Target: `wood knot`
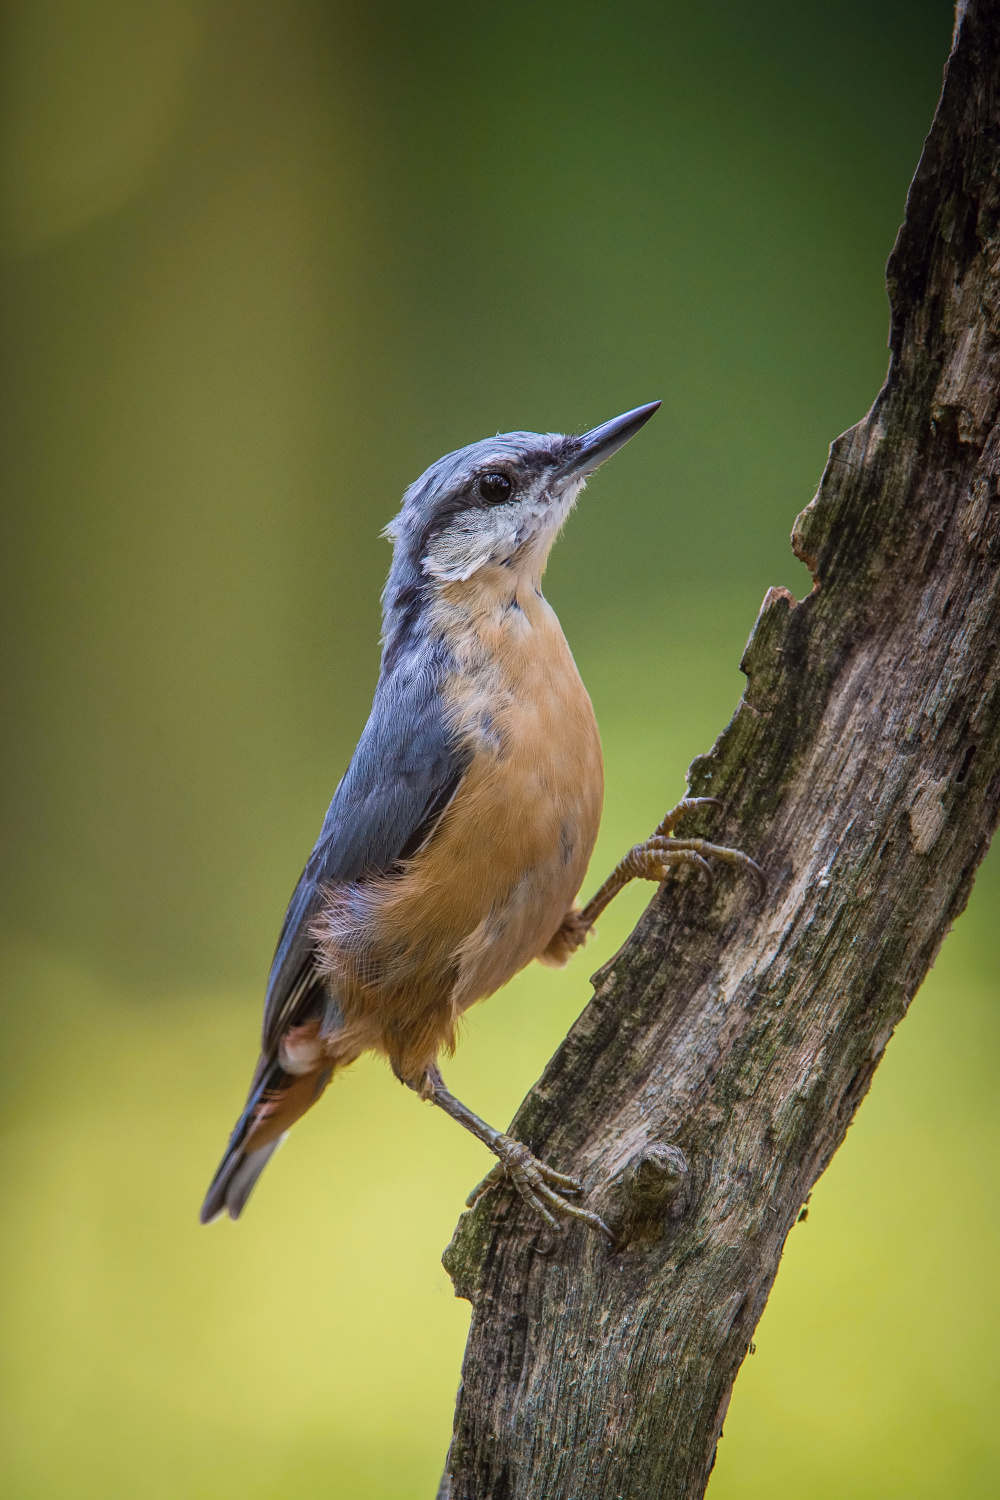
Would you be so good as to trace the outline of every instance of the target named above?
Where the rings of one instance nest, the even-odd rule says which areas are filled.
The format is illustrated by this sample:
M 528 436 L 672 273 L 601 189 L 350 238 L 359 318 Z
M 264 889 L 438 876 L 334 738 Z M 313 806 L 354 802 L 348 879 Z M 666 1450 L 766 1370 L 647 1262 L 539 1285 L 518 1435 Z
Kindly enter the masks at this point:
M 680 1217 L 686 1207 L 690 1177 L 688 1163 L 680 1147 L 652 1142 L 634 1154 L 610 1184 L 610 1204 L 605 1214 L 619 1247 L 660 1237 L 666 1218 Z

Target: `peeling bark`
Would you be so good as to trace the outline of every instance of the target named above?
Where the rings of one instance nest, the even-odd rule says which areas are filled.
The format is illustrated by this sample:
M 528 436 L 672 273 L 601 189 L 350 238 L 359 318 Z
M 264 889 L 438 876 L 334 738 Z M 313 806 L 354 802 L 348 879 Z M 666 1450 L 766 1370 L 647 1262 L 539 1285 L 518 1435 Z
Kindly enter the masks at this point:
M 722 797 L 727 812 L 689 830 L 750 852 L 770 874 L 770 895 L 755 903 L 745 883 L 721 871 L 712 895 L 692 881 L 659 892 L 626 945 L 595 978 L 595 995 L 517 1114 L 512 1131 L 546 1161 L 585 1180 L 589 1204 L 616 1230 L 615 1250 L 578 1228 L 553 1244 L 508 1189 L 494 1191 L 462 1218 L 444 1263 L 474 1310 L 443 1493 L 455 1500 L 623 1500 L 702 1496 L 734 1382 L 804 1199 L 840 1144 L 890 1038 L 966 899 L 1000 813 L 1000 9 L 986 0 L 962 7 L 941 98 L 887 271 L 892 312 L 889 377 L 867 418 L 834 442 L 817 496 L 796 520 L 792 547 L 814 572 L 814 591 L 800 604 L 783 589 L 769 591 L 741 662 L 748 684 L 732 723 L 689 771 L 690 794 Z

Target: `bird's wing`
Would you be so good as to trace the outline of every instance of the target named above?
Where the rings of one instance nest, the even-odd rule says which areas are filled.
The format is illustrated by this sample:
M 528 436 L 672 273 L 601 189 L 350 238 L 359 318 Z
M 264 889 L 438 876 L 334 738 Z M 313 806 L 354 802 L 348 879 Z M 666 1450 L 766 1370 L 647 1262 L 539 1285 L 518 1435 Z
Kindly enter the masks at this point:
M 383 873 L 416 852 L 432 831 L 460 784 L 468 763 L 468 755 L 456 745 L 448 727 L 438 677 L 428 672 L 396 672 L 379 682 L 371 714 L 348 769 L 334 795 L 318 839 L 288 907 L 269 976 L 261 1048 L 267 1056 L 288 1024 L 305 1018 L 322 1004 L 322 988 L 315 970 L 314 943 L 308 928 L 321 907 L 323 887 Z

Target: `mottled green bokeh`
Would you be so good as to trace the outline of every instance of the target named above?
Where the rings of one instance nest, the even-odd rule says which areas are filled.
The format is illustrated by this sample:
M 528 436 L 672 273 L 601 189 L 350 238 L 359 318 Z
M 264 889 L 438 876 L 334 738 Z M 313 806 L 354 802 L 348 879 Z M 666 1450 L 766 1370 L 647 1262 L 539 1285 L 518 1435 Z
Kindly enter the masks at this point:
M 813 493 L 831 437 L 864 414 L 884 377 L 887 316 L 882 270 L 936 98 L 953 18 L 945 0 L 369 5 L 281 0 L 19 0 L 5 6 L 0 174 L 5 313 L 2 566 L 4 1022 L 2 1277 L 4 1415 L 0 1491 L 14 1500 L 430 1499 L 444 1455 L 467 1317 L 438 1263 L 465 1193 L 488 1164 L 480 1147 L 366 1061 L 341 1080 L 274 1162 L 242 1223 L 199 1230 L 194 1218 L 252 1067 L 263 979 L 285 901 L 365 717 L 377 663 L 378 595 L 389 553 L 378 535 L 405 485 L 441 452 L 502 428 L 578 429 L 657 396 L 663 412 L 591 486 L 554 557 L 548 583 L 595 699 L 608 755 L 608 800 L 595 874 L 650 828 L 739 699 L 739 652 L 767 585 L 809 586 L 786 544 L 792 519 Z M 992 1497 L 999 1482 L 996 1339 L 997 877 L 990 870 L 894 1044 L 846 1144 L 812 1198 L 738 1384 L 710 1493 L 723 1499 Z M 486 1116 L 504 1124 L 589 994 L 586 976 L 623 938 L 647 894 L 632 890 L 608 916 L 591 951 L 563 973 L 527 972 L 471 1019 L 450 1079 Z

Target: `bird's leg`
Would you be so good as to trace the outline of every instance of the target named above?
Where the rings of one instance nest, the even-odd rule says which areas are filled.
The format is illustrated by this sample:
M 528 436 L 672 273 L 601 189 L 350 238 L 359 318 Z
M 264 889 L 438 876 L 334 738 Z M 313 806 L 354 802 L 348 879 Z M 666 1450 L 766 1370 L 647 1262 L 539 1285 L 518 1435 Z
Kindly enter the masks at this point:
M 762 895 L 768 886 L 764 872 L 752 859 L 738 850 L 716 845 L 702 839 L 675 839 L 672 830 L 686 813 L 704 806 L 722 806 L 716 798 L 685 798 L 667 814 L 650 838 L 631 849 L 589 902 L 581 909 L 569 913 L 546 952 L 554 960 L 561 961 L 584 942 L 599 917 L 614 898 L 631 880 L 637 878 L 663 882 L 683 866 L 694 867 L 709 884 L 713 877 L 709 859 L 716 859 L 749 873 L 756 879 Z
M 437 1067 L 432 1065 L 418 1081 L 407 1081 L 410 1087 L 441 1108 L 473 1134 L 497 1156 L 498 1164 L 468 1197 L 467 1206 L 472 1207 L 479 1198 L 506 1177 L 529 1206 L 551 1229 L 560 1231 L 565 1227 L 561 1219 L 577 1219 L 614 1242 L 611 1232 L 597 1215 L 567 1201 L 566 1195 L 577 1195 L 583 1191 L 582 1184 L 576 1179 L 557 1172 L 538 1160 L 524 1144 L 494 1129 L 471 1111 L 448 1090 Z

